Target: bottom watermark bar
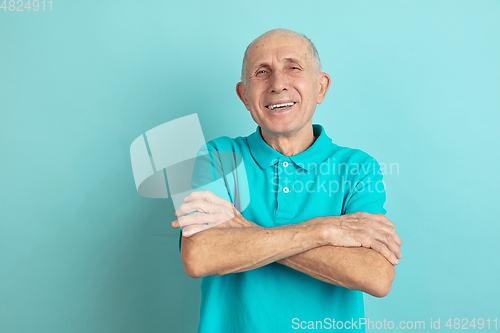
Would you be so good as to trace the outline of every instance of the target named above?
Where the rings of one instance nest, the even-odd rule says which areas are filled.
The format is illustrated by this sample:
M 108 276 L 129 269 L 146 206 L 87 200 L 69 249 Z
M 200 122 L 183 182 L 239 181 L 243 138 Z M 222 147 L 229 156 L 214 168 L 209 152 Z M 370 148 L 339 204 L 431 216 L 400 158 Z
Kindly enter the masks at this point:
M 411 330 L 438 330 L 443 329 L 450 330 L 467 329 L 494 330 L 498 330 L 498 319 L 486 318 L 448 318 L 441 320 L 441 318 L 431 319 L 427 321 L 393 321 L 384 319 L 381 321 L 373 321 L 368 318 L 362 318 L 347 320 L 336 320 L 333 318 L 325 318 L 322 320 L 313 321 L 301 320 L 298 318 L 292 318 L 292 329 L 301 330 L 357 330 L 361 329 L 370 330 L 390 330 L 394 329 Z

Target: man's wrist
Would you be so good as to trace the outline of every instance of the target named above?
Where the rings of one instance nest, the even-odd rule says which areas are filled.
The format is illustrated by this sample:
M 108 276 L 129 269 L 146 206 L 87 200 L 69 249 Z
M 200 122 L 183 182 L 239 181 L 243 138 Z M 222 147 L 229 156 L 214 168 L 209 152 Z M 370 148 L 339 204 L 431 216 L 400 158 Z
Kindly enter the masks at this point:
M 340 230 L 342 216 L 328 216 L 324 217 L 319 217 L 313 218 L 302 223 L 314 229 L 316 233 L 315 238 L 320 242 L 319 246 L 332 245 L 332 239 L 337 235 Z

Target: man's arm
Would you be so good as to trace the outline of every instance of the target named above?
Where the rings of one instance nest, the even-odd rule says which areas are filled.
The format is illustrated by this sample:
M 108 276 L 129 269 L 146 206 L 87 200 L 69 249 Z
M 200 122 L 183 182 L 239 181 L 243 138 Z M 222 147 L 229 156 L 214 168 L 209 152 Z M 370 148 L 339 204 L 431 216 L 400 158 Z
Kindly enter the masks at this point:
M 395 268 L 390 262 L 379 253 L 371 249 L 363 248 L 351 248 L 331 246 L 322 246 L 290 257 L 279 260 L 277 262 L 304 273 L 322 281 L 351 289 L 362 291 L 376 297 L 384 297 L 389 294 L 395 274 Z
M 301 253 L 325 244 L 322 236 L 324 227 L 320 225 L 297 224 L 272 228 L 265 228 L 258 226 L 248 226 L 250 222 L 246 220 L 240 215 L 232 220 L 182 239 L 181 250 L 181 255 L 184 265 L 184 270 L 189 276 L 197 278 L 209 275 L 221 275 L 251 270 L 266 265 L 275 261 Z
M 384 297 L 389 294 L 395 274 L 395 267 L 388 260 L 379 253 L 371 249 L 360 247 L 349 247 L 331 246 L 327 245 L 314 248 L 292 256 L 278 260 L 276 261 L 291 268 L 302 272 L 322 281 L 351 289 L 362 291 L 376 297 Z M 244 224 L 248 227 L 257 227 L 259 226 L 247 220 Z M 397 263 L 398 261 L 394 255 L 393 260 Z
M 399 246 L 401 242 L 394 230 L 394 225 L 381 214 L 356 213 L 337 217 L 316 218 L 294 225 L 271 228 L 263 228 L 245 219 L 239 213 L 233 218 L 204 231 L 195 234 L 188 238 L 183 236 L 181 254 L 186 273 L 190 276 L 195 277 L 233 273 L 254 269 L 275 261 L 279 262 L 323 281 L 352 289 L 364 291 L 374 296 L 382 297 L 388 294 L 394 275 L 394 268 L 388 260 L 398 264 L 394 252 L 400 257 Z M 197 213 L 190 217 L 200 223 L 209 222 L 211 214 L 208 210 L 206 214 Z M 185 209 L 190 210 L 194 208 L 187 205 L 179 210 L 179 215 L 185 214 Z M 184 222 L 187 228 L 196 227 L 195 223 Z M 174 221 L 173 226 L 178 227 L 180 222 Z

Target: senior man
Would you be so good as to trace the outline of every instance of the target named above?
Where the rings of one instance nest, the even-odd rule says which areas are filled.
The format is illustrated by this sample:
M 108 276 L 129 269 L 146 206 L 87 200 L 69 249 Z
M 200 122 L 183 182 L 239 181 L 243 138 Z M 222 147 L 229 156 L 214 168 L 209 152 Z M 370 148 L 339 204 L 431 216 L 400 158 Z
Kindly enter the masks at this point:
M 179 219 L 171 223 L 173 227 L 183 226 L 180 248 L 185 271 L 191 277 L 203 277 L 199 332 L 253 332 L 286 332 L 301 329 L 345 329 L 356 331 L 365 331 L 362 291 L 381 298 L 389 293 L 395 273 L 394 265 L 399 263 L 401 242 L 392 223 L 384 215 L 385 192 L 379 166 L 375 159 L 360 150 L 341 147 L 333 143 L 321 126 L 311 124 L 317 104 L 322 104 L 331 82 L 328 74 L 322 72 L 318 54 L 312 42 L 304 36 L 289 30 L 277 29 L 261 35 L 248 46 L 244 57 L 241 82 L 236 85 L 237 94 L 258 126 L 256 132 L 247 137 L 230 138 L 224 137 L 210 141 L 207 146 L 211 152 L 230 151 L 242 156 L 249 184 L 250 204 L 241 213 L 236 210 L 231 199 L 225 200 L 208 191 L 192 192 L 175 214 Z

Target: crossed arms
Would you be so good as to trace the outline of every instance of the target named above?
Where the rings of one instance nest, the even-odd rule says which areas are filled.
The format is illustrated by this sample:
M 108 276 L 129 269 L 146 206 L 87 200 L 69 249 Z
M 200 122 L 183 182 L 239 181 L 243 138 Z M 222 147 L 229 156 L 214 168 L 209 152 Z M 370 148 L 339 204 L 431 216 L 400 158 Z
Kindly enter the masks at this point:
M 377 297 L 384 297 L 389 293 L 395 273 L 394 266 L 399 264 L 401 240 L 395 231 L 394 224 L 382 214 L 357 213 L 338 216 L 317 217 L 297 224 L 270 228 L 265 228 L 245 219 L 234 207 L 231 203 L 218 197 L 209 191 L 191 193 L 176 213 L 178 220 L 172 222 L 173 227 L 183 226 L 183 237 L 181 247 L 181 254 L 186 274 L 195 278 L 211 275 L 222 275 L 255 269 L 275 261 L 325 282 L 365 292 Z

